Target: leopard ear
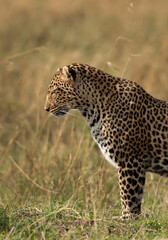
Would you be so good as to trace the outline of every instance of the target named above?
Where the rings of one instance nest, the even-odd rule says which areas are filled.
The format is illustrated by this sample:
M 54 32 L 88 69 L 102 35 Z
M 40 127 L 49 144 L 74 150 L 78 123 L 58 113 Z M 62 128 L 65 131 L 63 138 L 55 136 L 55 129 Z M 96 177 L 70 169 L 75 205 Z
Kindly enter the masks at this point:
M 76 71 L 73 69 L 69 67 L 65 66 L 62 68 L 63 78 L 63 79 L 72 83 L 73 82 L 75 82 L 76 78 Z
M 69 76 L 69 70 L 67 66 L 65 66 L 62 68 L 62 72 L 64 76 L 68 78 Z
M 63 69 L 61 68 L 57 68 L 57 72 L 61 71 Z
M 69 68 L 69 72 L 74 81 L 76 80 L 76 73 L 75 69 L 73 69 L 69 67 L 68 70 Z

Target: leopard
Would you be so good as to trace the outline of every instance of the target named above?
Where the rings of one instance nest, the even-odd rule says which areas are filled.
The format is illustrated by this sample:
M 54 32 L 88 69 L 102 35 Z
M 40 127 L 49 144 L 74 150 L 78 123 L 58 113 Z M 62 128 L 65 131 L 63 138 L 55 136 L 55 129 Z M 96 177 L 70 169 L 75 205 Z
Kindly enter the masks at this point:
M 48 88 L 44 109 L 58 118 L 66 114 L 72 109 L 78 110 L 86 120 L 91 132 L 93 138 L 100 148 L 106 160 L 116 168 L 118 172 L 120 195 L 122 211 L 121 218 L 124 220 L 137 219 L 141 213 L 141 208 L 146 176 L 147 172 L 155 173 L 168 178 L 168 102 L 153 97 L 138 84 L 134 81 L 129 80 L 111 75 L 101 70 L 86 64 L 74 63 L 58 69 L 52 78 Z

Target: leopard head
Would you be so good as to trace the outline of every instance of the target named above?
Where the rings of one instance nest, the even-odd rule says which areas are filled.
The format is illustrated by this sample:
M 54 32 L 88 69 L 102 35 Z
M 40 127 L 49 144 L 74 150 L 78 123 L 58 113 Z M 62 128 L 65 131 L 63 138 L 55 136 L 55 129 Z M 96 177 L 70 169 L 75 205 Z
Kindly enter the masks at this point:
M 64 115 L 71 109 L 77 109 L 77 106 L 81 103 L 79 103 L 81 99 L 79 92 L 79 87 L 80 77 L 76 69 L 68 66 L 64 66 L 63 68 L 59 68 L 56 73 L 51 80 L 51 81 L 48 87 L 48 91 L 45 102 L 44 109 L 57 117 L 63 116 Z

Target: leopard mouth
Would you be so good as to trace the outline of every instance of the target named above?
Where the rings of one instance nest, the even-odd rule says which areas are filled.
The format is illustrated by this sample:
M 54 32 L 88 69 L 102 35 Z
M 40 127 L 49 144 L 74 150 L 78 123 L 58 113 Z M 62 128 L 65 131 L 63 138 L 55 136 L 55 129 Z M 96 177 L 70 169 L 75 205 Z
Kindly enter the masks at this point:
M 63 107 L 56 107 L 50 110 L 50 113 L 57 117 L 60 117 L 66 114 L 69 110 L 69 108 L 65 106 L 61 106 Z

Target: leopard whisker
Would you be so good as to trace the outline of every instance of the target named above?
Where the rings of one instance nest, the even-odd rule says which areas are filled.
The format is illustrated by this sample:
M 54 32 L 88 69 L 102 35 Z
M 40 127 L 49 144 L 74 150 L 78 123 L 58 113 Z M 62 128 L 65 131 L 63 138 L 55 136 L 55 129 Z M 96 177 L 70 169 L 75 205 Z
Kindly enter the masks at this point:
M 57 109 L 58 111 L 58 107 L 54 107 L 56 108 L 53 108 L 49 111 L 52 113 L 56 111 Z

